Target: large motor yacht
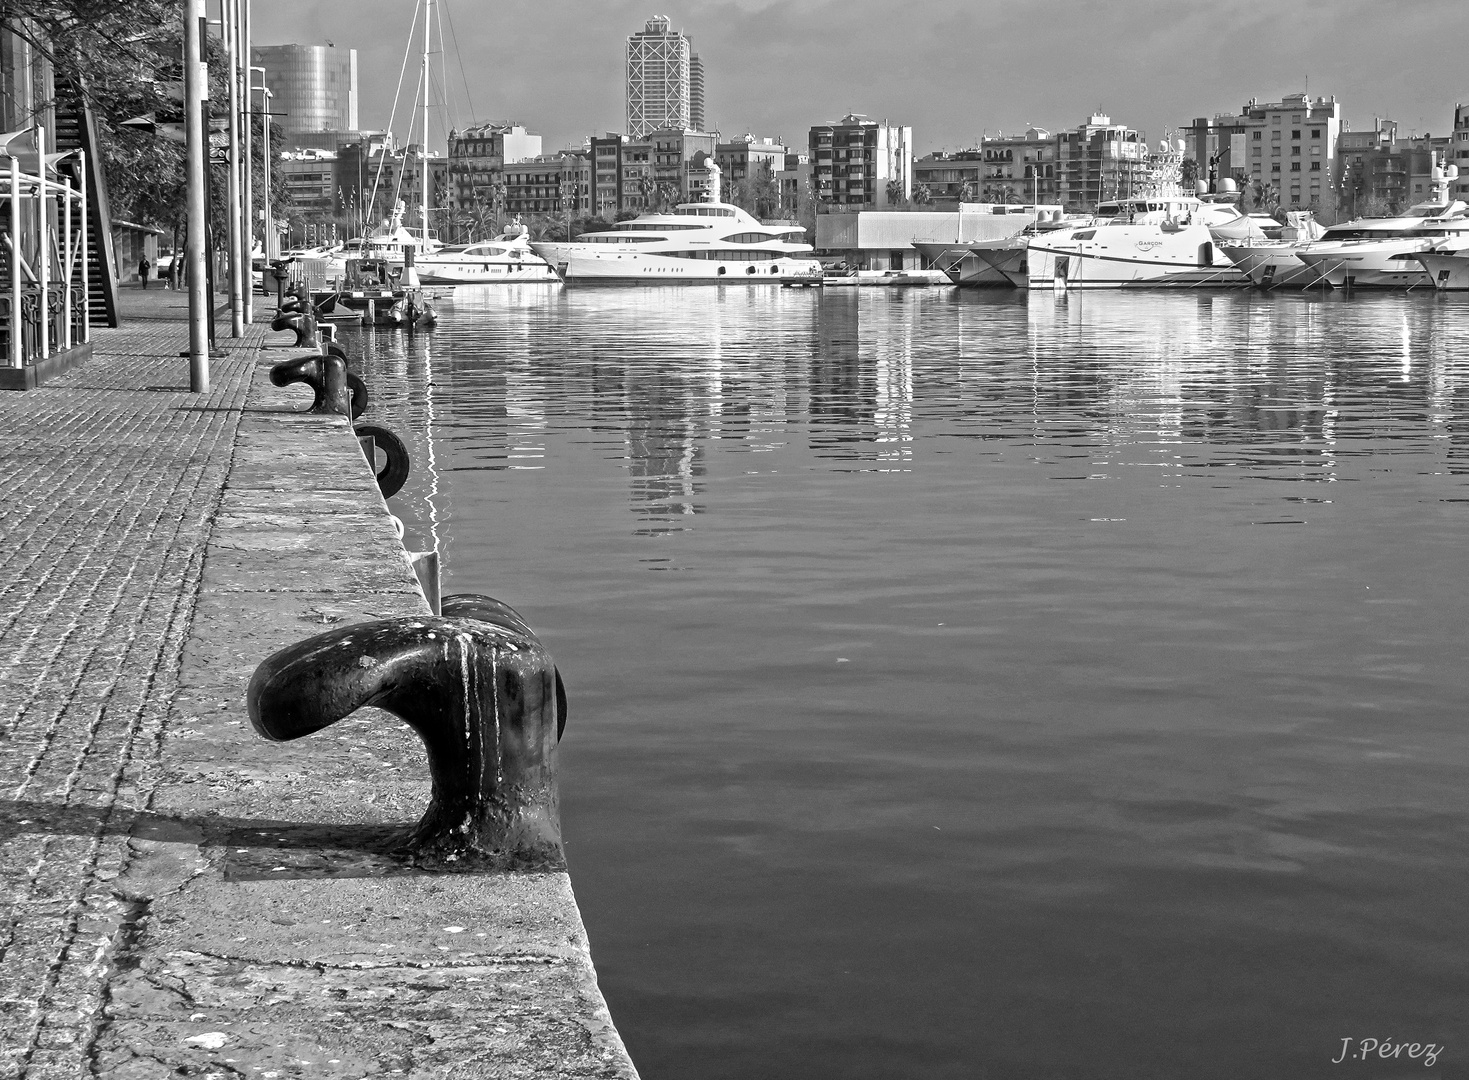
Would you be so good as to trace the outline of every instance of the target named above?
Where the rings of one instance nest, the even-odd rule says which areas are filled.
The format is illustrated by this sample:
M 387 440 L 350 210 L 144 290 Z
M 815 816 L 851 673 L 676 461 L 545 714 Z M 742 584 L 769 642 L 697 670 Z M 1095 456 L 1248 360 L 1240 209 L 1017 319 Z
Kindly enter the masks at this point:
M 539 282 L 554 282 L 558 279 L 549 265 L 531 249 L 528 239 L 528 229 L 517 220 L 503 233 L 490 240 L 464 245 L 450 245 L 422 257 L 417 262 L 416 267 L 421 281 L 426 284 L 483 284 Z
M 1031 288 L 1112 288 L 1143 285 L 1244 285 L 1246 278 L 1216 247 L 1216 242 L 1265 235 L 1261 223 L 1238 208 L 1239 195 L 1232 180 L 1221 181 L 1218 194 L 1185 194 L 1180 186 L 1184 141 L 1164 140 L 1149 161 L 1147 175 L 1137 196 L 1100 202 L 1095 209 L 1095 223 L 1030 238 L 1026 253 L 1026 284 Z
M 1443 291 L 1460 291 L 1469 290 L 1469 236 L 1439 240 L 1432 248 L 1413 253 L 1413 258 L 1421 265 L 1436 289 Z
M 819 279 L 822 271 L 800 226 L 765 225 L 741 208 L 717 201 L 678 204 L 668 213 L 649 213 L 615 224 L 608 230 L 582 234 L 572 243 L 532 242 L 531 247 L 565 283 L 611 282 L 724 284 L 738 282 L 779 284 L 783 281 Z
M 1328 228 L 1320 240 L 1304 245 L 1294 254 L 1314 272 L 1315 283 L 1334 286 L 1399 288 L 1428 284 L 1432 280 L 1416 254 L 1454 244 L 1469 235 L 1469 204 L 1449 198 L 1451 185 L 1459 177 L 1456 165 L 1439 165 L 1436 160 L 1432 170 L 1433 199 L 1410 207 L 1406 213 L 1397 217 L 1351 221 Z

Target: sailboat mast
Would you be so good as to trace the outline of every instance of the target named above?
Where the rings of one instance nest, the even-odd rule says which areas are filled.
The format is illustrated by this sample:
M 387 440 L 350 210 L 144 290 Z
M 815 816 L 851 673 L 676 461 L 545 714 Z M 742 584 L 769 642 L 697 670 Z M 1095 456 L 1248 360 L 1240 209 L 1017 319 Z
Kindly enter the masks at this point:
M 423 97 L 422 191 L 422 201 L 421 205 L 423 246 L 426 253 L 429 243 L 429 181 L 430 173 L 428 152 L 429 142 L 429 128 L 430 44 L 433 15 L 433 0 L 426 0 L 425 13 L 425 28 L 422 75 Z

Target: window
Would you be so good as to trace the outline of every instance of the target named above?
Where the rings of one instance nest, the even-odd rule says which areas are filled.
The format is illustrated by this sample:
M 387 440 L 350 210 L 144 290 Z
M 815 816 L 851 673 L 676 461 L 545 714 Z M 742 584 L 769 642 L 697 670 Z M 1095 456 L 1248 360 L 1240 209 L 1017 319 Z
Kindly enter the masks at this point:
M 1261 156 L 1262 152 L 1262 148 L 1258 146 L 1252 148 L 1251 152 L 1252 156 Z
M 1300 129 L 1293 129 L 1290 137 L 1294 140 L 1299 140 L 1301 137 L 1301 133 Z
M 1252 133 L 1252 137 L 1254 141 L 1262 141 L 1263 131 L 1257 130 Z
M 1291 148 L 1292 156 L 1300 156 L 1301 152 L 1301 148 L 1298 146 L 1294 146 Z
M 1272 162 L 1271 169 L 1272 173 L 1278 173 L 1281 171 L 1279 162 Z
M 1290 171 L 1295 172 L 1301 172 L 1301 162 L 1292 162 Z
M 1272 131 L 1272 141 L 1277 142 L 1281 141 L 1282 132 L 1278 131 Z
M 1314 172 L 1319 172 L 1321 168 L 1321 163 L 1318 161 L 1314 161 L 1310 163 L 1310 170 Z
M 1311 139 L 1318 139 L 1322 138 L 1322 129 L 1318 128 L 1313 128 L 1309 130 Z

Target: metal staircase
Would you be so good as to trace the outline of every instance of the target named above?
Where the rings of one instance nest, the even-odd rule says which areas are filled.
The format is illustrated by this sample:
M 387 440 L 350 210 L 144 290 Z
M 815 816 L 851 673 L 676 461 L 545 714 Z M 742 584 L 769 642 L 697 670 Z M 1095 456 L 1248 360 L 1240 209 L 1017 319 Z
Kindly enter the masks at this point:
M 95 121 L 82 95 L 74 85 L 63 84 L 58 80 L 55 116 L 55 146 L 57 153 L 81 148 L 84 153 L 88 202 L 88 249 L 85 254 L 88 264 L 88 308 L 91 325 L 115 327 L 119 325 L 118 304 L 118 282 L 113 247 L 112 224 L 104 170 L 102 165 Z M 76 158 L 69 158 L 64 165 L 73 171 L 73 183 L 80 182 Z

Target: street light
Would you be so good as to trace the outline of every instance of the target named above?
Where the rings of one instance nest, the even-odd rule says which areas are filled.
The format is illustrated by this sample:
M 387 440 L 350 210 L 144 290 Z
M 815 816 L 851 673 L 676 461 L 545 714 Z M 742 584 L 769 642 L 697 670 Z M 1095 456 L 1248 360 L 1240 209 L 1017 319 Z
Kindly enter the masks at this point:
M 257 90 L 262 93 L 263 144 L 262 149 L 263 171 L 262 196 L 264 221 L 263 232 L 263 248 L 266 261 L 270 261 L 278 255 L 277 244 L 272 216 L 270 188 L 271 128 L 270 100 L 274 95 L 265 85 L 266 68 L 251 66 L 248 71 L 261 73 L 262 81 L 259 87 L 253 86 L 253 74 L 250 79 L 250 90 L 251 96 Z

